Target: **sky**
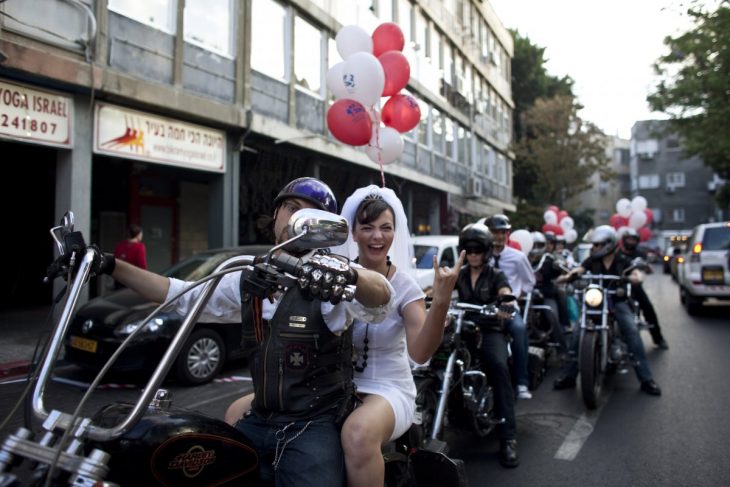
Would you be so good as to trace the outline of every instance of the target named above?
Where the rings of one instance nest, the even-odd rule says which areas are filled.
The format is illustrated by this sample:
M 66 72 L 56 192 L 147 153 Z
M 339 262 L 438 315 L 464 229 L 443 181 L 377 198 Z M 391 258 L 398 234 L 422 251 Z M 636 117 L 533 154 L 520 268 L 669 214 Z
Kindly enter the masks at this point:
M 548 74 L 558 77 L 568 75 L 575 80 L 574 90 L 579 102 L 585 107 L 579 114 L 583 119 L 594 123 L 606 133 L 628 139 L 635 121 L 668 118 L 663 113 L 651 112 L 645 99 L 657 81 L 651 64 L 668 51 L 662 40 L 668 35 L 675 36 L 692 29 L 692 25 L 685 13 L 688 0 L 489 0 L 504 27 L 517 29 L 521 36 L 529 38 L 532 44 L 545 48 L 546 66 Z

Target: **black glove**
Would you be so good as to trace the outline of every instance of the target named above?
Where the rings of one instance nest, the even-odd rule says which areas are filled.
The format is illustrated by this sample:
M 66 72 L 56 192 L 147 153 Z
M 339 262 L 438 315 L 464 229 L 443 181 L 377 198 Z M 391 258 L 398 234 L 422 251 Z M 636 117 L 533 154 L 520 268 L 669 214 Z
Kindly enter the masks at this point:
M 343 299 L 350 300 L 354 292 L 351 287 L 357 282 L 358 275 L 356 270 L 350 267 L 349 260 L 341 256 L 332 255 L 316 254 L 308 262 L 303 265 L 298 273 L 297 283 L 303 294 L 308 297 L 337 304 Z
M 104 274 L 111 275 L 116 267 L 116 257 L 111 253 L 102 252 L 96 244 L 90 244 L 87 248 L 94 250 L 95 254 L 91 269 L 92 275 L 97 275 Z

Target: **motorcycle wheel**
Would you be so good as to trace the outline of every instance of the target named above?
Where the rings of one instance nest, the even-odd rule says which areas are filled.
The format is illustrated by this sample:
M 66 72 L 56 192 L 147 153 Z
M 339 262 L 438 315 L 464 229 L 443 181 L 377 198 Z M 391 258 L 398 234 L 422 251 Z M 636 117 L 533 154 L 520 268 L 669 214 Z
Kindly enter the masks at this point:
M 225 346 L 221 337 L 217 332 L 205 328 L 201 328 L 193 331 L 178 355 L 175 365 L 177 378 L 183 383 L 189 385 L 197 385 L 209 382 L 222 370 L 226 354 Z
M 488 397 L 484 399 L 485 401 L 485 410 L 480 415 L 477 411 L 472 413 L 473 427 L 476 436 L 482 438 L 487 436 L 494 427 L 495 423 L 493 421 L 494 412 L 493 409 L 493 401 Z M 485 386 L 484 390 L 480 392 L 480 396 L 484 396 L 491 393 L 489 390 L 489 386 Z
M 602 389 L 604 374 L 601 365 L 601 338 L 599 333 L 595 332 L 585 332 L 581 337 L 579 361 L 582 396 L 585 404 L 588 409 L 595 409 L 598 405 Z

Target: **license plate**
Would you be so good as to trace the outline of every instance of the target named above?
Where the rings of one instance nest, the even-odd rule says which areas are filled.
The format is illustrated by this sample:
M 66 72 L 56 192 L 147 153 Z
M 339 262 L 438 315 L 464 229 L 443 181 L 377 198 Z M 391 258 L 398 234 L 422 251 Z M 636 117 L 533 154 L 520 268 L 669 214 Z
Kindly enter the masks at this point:
M 720 267 L 712 267 L 708 268 L 702 268 L 702 279 L 703 283 L 708 284 L 724 284 L 724 278 L 723 269 Z
M 87 352 L 94 353 L 97 351 L 97 341 L 74 336 L 72 335 L 70 343 L 71 347 L 82 350 Z

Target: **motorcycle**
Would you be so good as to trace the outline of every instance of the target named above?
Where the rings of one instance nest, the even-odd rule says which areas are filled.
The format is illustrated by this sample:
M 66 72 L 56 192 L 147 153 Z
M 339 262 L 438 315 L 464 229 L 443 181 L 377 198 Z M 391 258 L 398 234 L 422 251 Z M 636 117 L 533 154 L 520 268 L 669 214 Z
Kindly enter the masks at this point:
M 637 363 L 622 336 L 611 306 L 612 299 L 628 299 L 631 306 L 631 280 L 629 276 L 633 271 L 641 268 L 642 262 L 636 261 L 619 276 L 615 275 L 586 273 L 573 283 L 577 292 L 581 297 L 580 331 L 578 356 L 580 379 L 583 400 L 587 408 L 594 409 L 599 405 L 605 377 L 608 373 L 618 370 L 622 371 Z M 619 285 L 626 284 L 626 288 Z
M 31 404 L 34 416 L 42 422 L 42 430 L 38 436 L 23 426 L 5 440 L 0 449 L 0 486 L 22 485 L 24 480 L 10 471 L 29 459 L 33 485 L 119 486 L 136 485 L 226 485 L 259 486 L 259 459 L 247 436 L 223 421 L 173 406 L 168 391 L 159 388 L 202 311 L 214 288 L 226 273 L 244 271 L 248 277 L 244 281 L 250 292 L 269 292 L 305 281 L 313 287 L 323 285 L 329 273 L 323 271 L 320 282 L 309 263 L 317 259 L 326 266 L 317 269 L 338 268 L 338 259 L 317 253 L 306 262 L 286 254 L 273 255 L 280 248 L 316 249 L 341 244 L 347 239 L 347 222 L 337 215 L 314 209 L 302 209 L 291 216 L 288 228 L 290 240 L 273 248 L 265 258 L 244 255 L 234 257 L 221 264 L 214 273 L 194 285 L 204 287 L 135 404 L 119 403 L 107 405 L 90 418 L 79 417 L 82 407 L 116 359 L 136 335 L 130 335 L 99 373 L 73 413 L 45 409 L 44 394 L 83 286 L 87 283 L 100 258 L 99 251 L 92 246 L 87 247 L 80 232 L 74 231 L 73 213 L 66 213 L 61 224 L 50 230 L 61 256 L 70 256 L 65 265 L 55 263 L 49 269 L 49 278 L 65 273 L 68 279 L 66 301 L 34 377 Z M 335 280 L 330 301 L 353 300 L 355 287 Z M 137 330 L 142 330 L 158 311 L 179 296 L 175 296 L 151 313 Z
M 481 331 L 476 323 L 464 319 L 465 314 L 475 312 L 495 320 L 499 311 L 514 314 L 515 308 L 505 304 L 514 300 L 515 296 L 501 296 L 494 304 L 480 305 L 458 302 L 453 302 L 448 312 L 450 322 L 445 330 L 442 342 L 428 365 L 415 368 L 413 372 L 417 387 L 416 408 L 418 423 L 408 432 L 411 444 L 431 451 L 448 452 L 448 447 L 443 438 L 444 430 L 447 425 L 470 431 L 483 438 L 497 425 L 503 423 L 504 419 L 495 417 L 493 392 L 480 363 Z

